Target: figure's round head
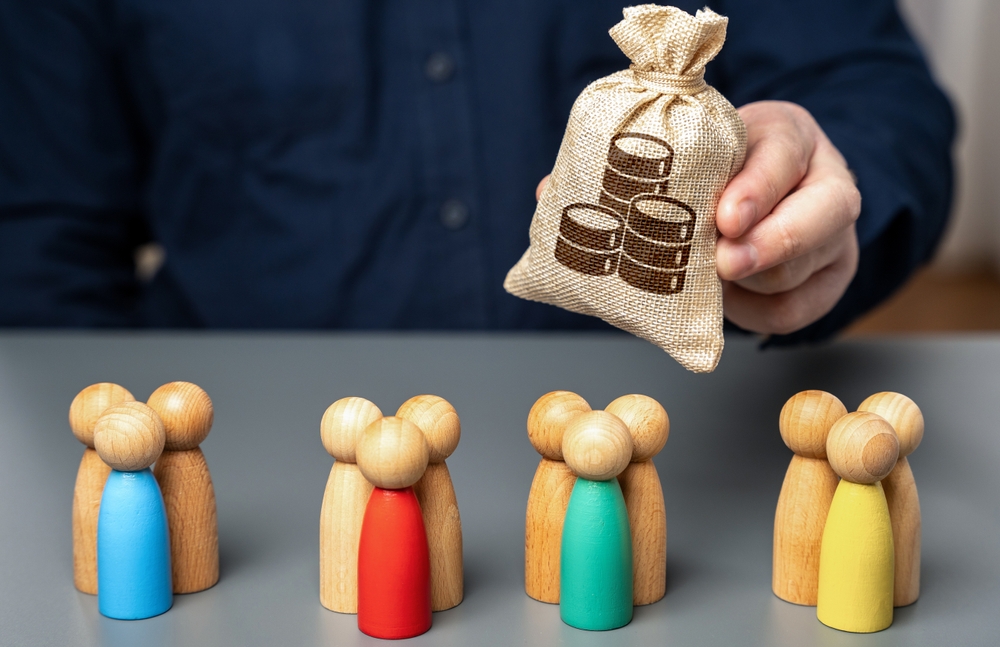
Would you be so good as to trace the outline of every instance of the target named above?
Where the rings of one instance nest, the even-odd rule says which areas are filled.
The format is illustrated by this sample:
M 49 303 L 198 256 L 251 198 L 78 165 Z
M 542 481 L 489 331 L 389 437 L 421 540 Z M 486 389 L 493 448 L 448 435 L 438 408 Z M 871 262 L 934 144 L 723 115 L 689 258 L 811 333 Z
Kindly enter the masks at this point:
M 120 471 L 138 471 L 146 468 L 154 463 L 163 451 L 166 437 L 164 426 L 158 414 L 150 407 L 145 404 L 133 401 L 119 404 L 108 408 L 95 424 L 95 448 L 102 460 L 113 469 Z
M 430 449 L 430 463 L 441 463 L 455 451 L 460 440 L 461 428 L 459 417 L 453 406 L 443 398 L 433 395 L 418 395 L 404 402 L 396 413 L 396 417 L 408 420 L 416 425 L 424 434 Z
M 75 437 L 89 448 L 94 448 L 94 427 L 99 417 L 111 406 L 124 402 L 135 401 L 133 395 L 125 388 L 113 383 L 98 383 L 86 387 L 76 395 L 71 404 L 69 412 L 69 424 Z
M 629 429 L 633 443 L 631 462 L 638 462 L 650 459 L 662 450 L 668 438 L 670 426 L 668 415 L 664 408 L 654 399 L 644 395 L 632 394 L 619 397 L 608 405 L 605 410 L 621 419 Z
M 834 471 L 846 481 L 863 484 L 871 484 L 880 481 L 892 471 L 899 453 L 899 444 L 892 426 L 885 420 L 876 414 L 865 412 L 855 412 L 846 415 L 836 422 L 830 432 L 827 441 L 827 453 L 830 464 Z
M 356 458 L 358 467 L 366 479 L 375 486 L 384 489 L 401 489 L 411 486 L 421 478 L 428 464 L 430 450 L 423 433 L 417 426 L 407 420 L 396 417 L 385 417 L 370 424 L 363 432 L 357 444 Z
M 632 439 L 629 429 L 623 421 L 613 414 L 602 411 L 593 411 L 577 415 L 567 426 L 563 439 L 562 447 L 564 459 L 568 467 L 579 477 L 595 481 L 606 481 L 614 478 L 626 468 L 631 460 L 632 452 Z
M 781 411 L 779 421 L 779 430 L 784 443 L 797 455 L 809 458 L 826 458 L 827 438 L 835 422 L 847 414 L 847 409 L 839 399 L 827 392 L 816 390 L 807 390 L 796 394 L 787 401 Z
M 893 426 L 900 444 L 900 456 L 904 457 L 911 453 L 920 445 L 924 432 L 924 420 L 921 410 L 912 400 L 903 394 L 891 392 L 882 392 L 873 395 L 868 398 L 860 405 L 858 410 L 878 414 Z
M 194 449 L 204 441 L 211 429 L 214 417 L 212 401 L 204 390 L 192 383 L 179 381 L 165 384 L 158 388 L 150 395 L 147 404 L 158 413 L 163 422 L 166 433 L 165 449 L 169 451 L 178 451 Z
M 356 463 L 356 451 L 358 440 L 363 432 L 369 425 L 382 418 L 382 413 L 376 405 L 368 400 L 360 397 L 345 397 L 334 402 L 324 413 L 321 423 L 321 440 L 324 447 L 336 460 L 351 463 Z
M 528 438 L 534 448 L 544 457 L 551 460 L 563 460 L 562 445 L 564 432 L 568 423 L 579 414 L 591 411 L 590 405 L 579 395 L 566 391 L 554 391 L 544 395 L 537 400 L 530 410 L 527 423 Z

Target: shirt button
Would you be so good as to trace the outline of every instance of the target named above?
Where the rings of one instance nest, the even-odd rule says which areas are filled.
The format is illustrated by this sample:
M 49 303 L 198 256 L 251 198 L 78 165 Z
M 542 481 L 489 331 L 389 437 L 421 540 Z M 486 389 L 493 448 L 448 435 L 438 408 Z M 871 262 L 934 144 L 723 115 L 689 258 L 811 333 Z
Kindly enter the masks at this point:
M 469 212 L 468 208 L 464 202 L 458 199 L 451 199 L 443 203 L 439 215 L 441 224 L 446 228 L 450 230 L 458 230 L 465 226 L 469 219 Z
M 448 54 L 444 52 L 437 52 L 430 55 L 425 64 L 424 71 L 427 78 L 434 82 L 441 83 L 448 81 L 453 76 L 455 69 L 455 64 L 453 58 Z

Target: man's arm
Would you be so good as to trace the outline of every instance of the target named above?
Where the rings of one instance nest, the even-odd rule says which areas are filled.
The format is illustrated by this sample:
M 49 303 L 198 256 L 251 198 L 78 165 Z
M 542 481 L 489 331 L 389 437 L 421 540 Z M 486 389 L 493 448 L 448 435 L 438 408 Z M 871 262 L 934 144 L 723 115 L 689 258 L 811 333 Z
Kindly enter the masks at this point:
M 137 287 L 134 275 L 133 250 L 144 238 L 145 228 L 140 219 L 136 153 L 136 125 L 125 104 L 107 3 L 42 0 L 16 0 L 0 4 L 0 325 L 15 326 L 55 325 L 134 325 Z
M 720 202 L 718 264 L 724 283 L 727 318 L 745 329 L 774 334 L 773 343 L 791 343 L 830 336 L 888 295 L 921 263 L 929 258 L 944 226 L 950 202 L 952 178 L 950 150 L 955 124 L 949 104 L 934 84 L 924 62 L 890 0 L 848 0 L 836 3 L 808 2 L 790 10 L 783 2 L 733 2 L 722 8 L 730 14 L 730 40 L 723 51 L 719 88 L 741 109 L 750 137 L 747 165 L 726 190 Z M 851 181 L 856 176 L 861 206 Z

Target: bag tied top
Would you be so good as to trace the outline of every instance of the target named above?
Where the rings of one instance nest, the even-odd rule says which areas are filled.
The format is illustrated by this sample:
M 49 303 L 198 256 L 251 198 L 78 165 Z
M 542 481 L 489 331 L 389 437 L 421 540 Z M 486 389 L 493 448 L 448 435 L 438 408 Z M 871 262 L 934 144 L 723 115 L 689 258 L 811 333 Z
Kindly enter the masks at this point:
M 716 207 L 725 185 L 742 167 L 746 146 L 746 128 L 732 105 L 704 81 L 704 66 L 716 56 L 724 43 L 728 19 L 705 8 L 693 16 L 677 8 L 643 5 L 624 9 L 624 19 L 610 30 L 610 35 L 632 62 L 631 67 L 587 86 L 575 102 L 552 174 L 541 196 L 530 227 L 530 247 L 506 277 L 504 288 L 514 295 L 597 317 L 658 345 L 691 371 L 710 372 L 717 366 L 723 347 L 722 294 L 715 263 Z

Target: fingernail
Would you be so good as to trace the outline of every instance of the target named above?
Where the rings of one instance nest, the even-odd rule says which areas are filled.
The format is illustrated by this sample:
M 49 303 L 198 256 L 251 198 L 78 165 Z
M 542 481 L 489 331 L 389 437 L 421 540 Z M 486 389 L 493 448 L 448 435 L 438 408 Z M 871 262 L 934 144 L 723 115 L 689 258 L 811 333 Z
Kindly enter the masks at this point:
M 757 211 L 755 203 L 749 199 L 744 199 L 737 205 L 737 213 L 739 220 L 739 224 L 741 235 L 753 223 L 756 217 Z
M 743 243 L 731 246 L 728 250 L 729 262 L 729 279 L 736 280 L 743 278 L 751 272 L 756 265 L 758 257 L 757 250 L 750 244 Z

